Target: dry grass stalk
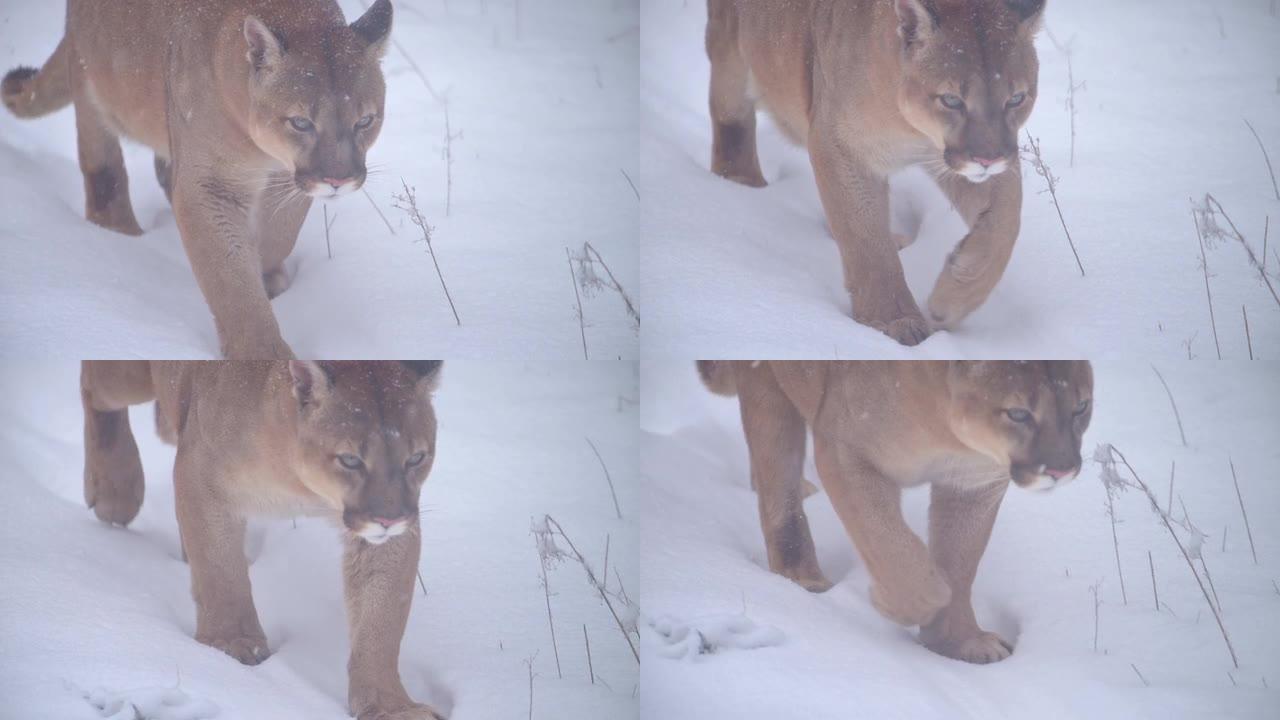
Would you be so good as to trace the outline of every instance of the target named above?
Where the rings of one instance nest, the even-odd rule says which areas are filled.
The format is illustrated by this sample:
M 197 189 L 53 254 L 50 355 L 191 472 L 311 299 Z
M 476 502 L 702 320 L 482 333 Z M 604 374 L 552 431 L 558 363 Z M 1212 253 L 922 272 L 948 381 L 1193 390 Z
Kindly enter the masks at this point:
M 1243 119 L 1246 125 L 1255 138 L 1263 155 L 1273 187 L 1273 192 L 1277 200 L 1280 200 L 1280 188 L 1277 184 L 1276 178 L 1269 155 L 1259 135 L 1248 119 Z M 1272 8 L 1274 16 L 1274 2 Z
M 1154 606 L 1158 613 L 1160 606 L 1158 596 L 1158 592 L 1152 555 L 1150 549 L 1148 552 L 1149 565 L 1152 583 Z
M 1118 550 L 1118 540 L 1116 528 L 1116 519 L 1114 510 L 1112 489 L 1109 485 L 1107 488 L 1107 502 L 1108 506 L 1107 510 L 1110 521 L 1113 538 L 1113 546 L 1122 595 L 1123 604 L 1127 606 L 1127 594 L 1124 581 L 1119 551 Z
M 1254 361 L 1254 357 L 1249 326 L 1246 306 L 1242 304 L 1242 313 L 1247 344 L 1249 359 Z
M 451 171 L 453 163 L 452 142 L 456 139 L 461 139 L 463 135 L 462 131 L 454 135 L 451 131 L 450 117 L 447 103 L 444 108 L 445 114 L 445 139 L 444 158 L 446 166 L 446 218 L 451 214 L 452 175 Z
M 1201 266 L 1203 273 L 1207 301 L 1218 360 L 1222 359 L 1212 302 L 1207 265 L 1207 257 L 1205 252 L 1204 237 L 1200 227 L 1200 223 L 1195 211 L 1193 209 L 1193 221 L 1195 225 L 1201 256 Z
M 632 300 L 595 247 L 589 242 L 584 242 L 582 252 L 572 256 L 577 265 L 578 283 L 589 298 L 603 290 L 609 290 L 618 293 L 624 303 L 626 312 L 634 325 L 634 329 L 638 331 L 640 326 L 640 316 Z M 604 276 L 600 275 L 596 269 L 597 263 L 604 272 Z
M 588 436 L 585 440 L 591 448 L 603 470 L 610 489 L 615 511 L 618 519 L 622 519 L 620 508 L 609 470 L 598 449 Z M 607 562 L 606 564 L 606 579 L 607 577 Z
M 1239 487 L 1237 475 L 1234 466 L 1233 460 L 1229 459 L 1229 465 L 1232 473 L 1233 481 L 1249 541 L 1254 564 L 1258 564 L 1255 547 L 1245 507 Z
M 535 533 L 540 534 L 539 539 L 540 554 L 556 559 L 569 557 L 577 562 L 583 569 L 589 585 L 595 590 L 610 612 L 620 632 L 626 641 L 636 662 L 640 662 L 638 652 L 627 625 L 619 614 L 615 603 L 621 603 L 629 608 L 633 605 L 623 591 L 616 593 L 608 591 L 596 575 L 590 564 L 567 535 L 560 524 L 551 515 L 544 515 L 542 529 L 535 529 Z M 556 534 L 570 546 L 568 554 L 556 546 L 554 540 Z
M 1183 447 L 1187 447 L 1187 441 L 1176 403 L 1169 387 L 1162 375 L 1156 367 L 1152 364 L 1152 368 L 1163 386 L 1170 401 L 1178 427 Z M 1171 488 L 1172 486 L 1172 473 L 1171 475 Z
M 576 274 L 574 270 L 572 257 L 567 247 L 565 249 L 567 260 L 571 274 L 571 283 L 575 291 L 576 309 L 576 315 L 579 324 L 584 360 L 589 360 L 586 337 L 585 339 L 585 322 L 577 278 Z
M 362 192 L 376 212 L 387 228 L 390 234 L 395 235 L 395 231 L 392 226 L 368 192 L 367 188 L 362 187 Z
M 1149 687 L 1149 683 L 1136 666 L 1136 664 L 1131 663 L 1132 668 L 1138 676 L 1145 686 Z
M 1036 173 L 1045 179 L 1050 194 L 1061 224 L 1082 276 L 1086 276 L 1078 253 L 1064 219 L 1056 193 L 1056 188 L 1058 179 L 1043 160 L 1040 149 L 1039 141 L 1027 132 L 1028 145 L 1022 148 L 1023 154 L 1029 161 Z
M 1198 215 L 1198 227 L 1203 228 L 1204 238 L 1234 240 L 1244 247 L 1250 266 L 1256 270 L 1278 306 L 1280 306 L 1280 296 L 1275 289 L 1261 262 L 1259 262 L 1252 248 L 1216 198 L 1211 193 L 1206 193 L 1202 205 L 1193 207 L 1193 212 Z M 1223 228 L 1217 221 L 1219 215 L 1229 224 L 1230 232 Z
M 595 683 L 595 678 L 591 653 L 590 646 L 589 637 L 586 624 L 584 622 L 583 627 L 584 644 L 585 645 L 591 683 L 593 686 Z
M 1239 668 L 1239 662 L 1218 608 L 1214 604 L 1209 592 L 1194 565 L 1190 554 L 1173 528 L 1173 522 L 1168 514 L 1161 510 L 1152 492 L 1120 450 L 1109 444 L 1099 446 L 1093 458 L 1103 465 L 1104 482 L 1125 482 L 1115 471 L 1115 458 L 1119 458 L 1128 470 L 1137 486 L 1144 494 L 1148 500 L 1152 509 L 1160 518 L 1194 576 L 1215 619 L 1228 650 L 1235 668 Z M 1190 532 L 1198 532 L 1192 527 L 1182 525 Z
M 432 235 L 433 229 L 424 219 L 417 206 L 415 191 L 402 179 L 403 195 L 393 195 L 397 202 L 395 206 L 408 214 L 413 224 L 419 227 L 436 271 L 438 278 L 455 319 L 457 326 L 461 325 L 459 316 L 456 307 L 443 277 L 432 243 Z

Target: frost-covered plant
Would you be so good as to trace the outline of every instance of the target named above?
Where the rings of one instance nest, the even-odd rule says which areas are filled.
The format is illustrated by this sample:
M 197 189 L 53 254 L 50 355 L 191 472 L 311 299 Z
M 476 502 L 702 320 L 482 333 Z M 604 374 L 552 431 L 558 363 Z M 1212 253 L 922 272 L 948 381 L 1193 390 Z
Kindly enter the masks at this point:
M 1178 520 L 1161 508 L 1149 486 L 1143 481 L 1121 451 L 1106 442 L 1097 446 L 1092 456 L 1093 461 L 1101 465 L 1100 477 L 1109 495 L 1130 488 L 1140 490 L 1146 497 L 1152 510 L 1163 523 L 1185 560 L 1214 616 L 1229 651 L 1234 667 L 1239 668 L 1239 663 L 1219 611 L 1211 598 L 1210 594 L 1193 563 L 1193 558 L 1199 558 L 1206 535 L 1193 525 L 1185 512 L 1182 521 Z M 1182 528 L 1189 536 L 1185 545 L 1175 530 L 1175 526 Z M 1126 478 L 1119 473 L 1117 462 L 1124 464 L 1132 479 Z

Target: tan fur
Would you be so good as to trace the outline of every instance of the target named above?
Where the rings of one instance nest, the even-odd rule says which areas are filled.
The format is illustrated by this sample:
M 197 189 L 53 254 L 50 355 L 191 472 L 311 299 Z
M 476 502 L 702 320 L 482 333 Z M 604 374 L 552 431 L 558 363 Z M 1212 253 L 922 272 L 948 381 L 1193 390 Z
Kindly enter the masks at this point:
M 1069 473 L 1079 471 L 1081 441 L 1092 413 L 1092 372 L 1088 361 L 1038 361 L 1018 362 L 715 362 L 715 373 L 731 374 L 739 399 L 770 569 L 817 593 L 832 586 L 820 570 L 802 501 L 806 427 L 812 431 L 815 459 L 821 482 L 872 577 L 871 601 L 886 618 L 906 626 L 921 625 L 921 640 L 927 647 L 946 656 L 977 663 L 1000 661 L 1013 651 L 1006 641 L 978 626 L 969 597 L 974 577 L 1008 483 L 1029 487 L 1046 479 L 1046 467 Z M 925 483 L 932 487 L 928 546 L 909 529 L 901 513 L 901 489 Z M 1009 409 L 1028 411 L 1031 422 L 1014 421 Z
M 390 0 L 379 0 L 350 27 L 333 0 L 68 0 L 66 34 L 42 71 L 22 67 L 10 72 L 0 87 L 0 100 L 19 117 L 35 117 L 74 102 L 80 163 L 84 178 L 87 218 L 94 223 L 126 234 L 142 234 L 130 202 L 119 138 L 123 135 L 154 150 L 156 175 L 172 203 L 179 230 L 197 280 L 213 314 L 224 357 L 268 360 L 294 356 L 282 337 L 268 300 L 289 285 L 282 263 L 292 249 L 313 197 L 330 193 L 339 179 L 347 192 L 365 180 L 364 156 L 380 131 L 385 87 L 379 64 L 392 23 Z M 313 124 L 301 131 L 290 120 L 300 118 Z
M 144 481 L 138 451 L 129 426 L 128 405 L 156 399 L 158 427 L 178 445 L 174 473 L 176 510 L 183 547 L 190 564 L 197 615 L 196 639 L 253 666 L 270 655 L 251 595 L 247 562 L 243 550 L 246 519 L 253 516 L 319 515 L 329 517 L 344 528 L 344 579 L 350 636 L 349 709 L 361 720 L 440 720 L 429 707 L 412 702 L 403 688 L 398 671 L 399 650 L 410 609 L 420 550 L 418 497 L 435 455 L 436 422 L 430 398 L 439 373 L 439 362 L 83 362 L 81 388 L 85 411 L 85 498 L 102 521 L 125 525 L 135 517 L 142 503 Z M 376 545 L 361 535 L 375 518 L 403 519 L 407 530 Z M 340 464 L 343 453 L 361 459 L 355 471 Z
M 1019 229 L 1022 190 L 1015 135 L 1034 105 L 1038 66 L 1032 41 L 1044 6 L 1041 0 L 708 0 L 707 51 L 711 62 L 710 109 L 713 126 L 712 171 L 748 186 L 764 186 L 756 152 L 756 98 L 769 111 L 786 134 L 808 148 L 829 226 L 839 246 L 855 319 L 911 346 L 925 339 L 933 327 L 951 328 L 983 303 L 1005 270 Z M 897 251 L 902 244 L 890 234 L 887 174 L 911 163 L 925 163 L 971 228 L 949 258 L 928 302 L 932 326 L 925 320 L 907 286 Z M 1007 170 L 976 184 L 960 174 L 976 156 L 1006 164 Z M 953 95 L 965 102 L 962 112 L 943 106 L 942 96 Z

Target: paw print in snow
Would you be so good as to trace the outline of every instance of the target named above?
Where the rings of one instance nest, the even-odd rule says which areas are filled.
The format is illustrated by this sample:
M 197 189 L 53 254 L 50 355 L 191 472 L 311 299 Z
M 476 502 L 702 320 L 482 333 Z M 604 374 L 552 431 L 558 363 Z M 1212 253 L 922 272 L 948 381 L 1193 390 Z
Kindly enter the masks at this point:
M 676 659 L 692 659 L 729 650 L 747 650 L 780 645 L 784 639 L 783 633 L 775 627 L 760 625 L 744 615 L 713 615 L 693 619 L 686 622 L 667 616 L 660 617 L 648 623 L 662 644 L 658 652 L 666 657 Z
M 85 700 L 96 709 L 102 717 L 111 720 L 204 720 L 216 717 L 219 711 L 218 707 L 210 701 L 194 698 L 177 688 L 147 688 L 124 691 L 117 693 L 98 688 L 82 694 Z

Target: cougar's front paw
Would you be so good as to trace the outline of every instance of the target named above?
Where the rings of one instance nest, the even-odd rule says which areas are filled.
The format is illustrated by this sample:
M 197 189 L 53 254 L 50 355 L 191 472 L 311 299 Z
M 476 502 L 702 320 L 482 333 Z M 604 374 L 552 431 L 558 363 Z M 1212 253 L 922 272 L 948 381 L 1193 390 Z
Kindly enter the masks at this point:
M 887 335 L 904 346 L 915 346 L 922 342 L 933 332 L 922 314 L 916 313 L 885 321 L 855 315 L 855 320 Z
M 238 637 L 234 638 L 196 638 L 201 642 L 224 652 L 243 664 L 252 666 L 257 665 L 266 660 L 271 655 L 264 637 Z
M 885 618 L 904 626 L 925 625 L 950 603 L 951 591 L 947 583 L 937 571 L 931 567 L 925 572 L 915 572 L 893 580 L 891 584 L 873 583 L 871 590 L 871 599 L 874 606 Z
M 979 630 L 977 634 L 958 640 L 947 639 L 943 640 L 926 641 L 925 645 L 932 651 L 941 655 L 955 659 L 977 664 L 986 664 L 1000 661 L 1010 657 L 1013 649 L 1009 643 L 995 633 Z
M 445 720 L 444 716 L 438 713 L 428 706 L 419 704 L 415 704 L 410 707 L 394 710 L 386 710 L 375 708 L 366 710 L 357 715 L 357 720 Z

